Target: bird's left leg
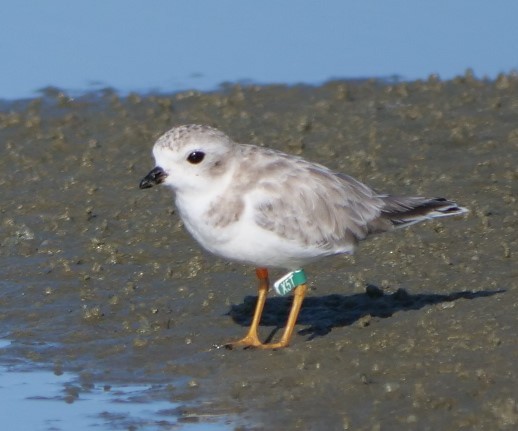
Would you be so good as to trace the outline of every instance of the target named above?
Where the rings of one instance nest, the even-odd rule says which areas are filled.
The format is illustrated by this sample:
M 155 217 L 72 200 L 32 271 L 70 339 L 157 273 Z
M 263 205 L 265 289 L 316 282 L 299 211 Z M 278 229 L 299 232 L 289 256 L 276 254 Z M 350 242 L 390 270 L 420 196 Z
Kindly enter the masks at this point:
M 258 297 L 252 322 L 248 332 L 246 336 L 239 340 L 225 344 L 225 347 L 231 348 L 239 346 L 246 347 L 259 347 L 265 345 L 258 339 L 258 328 L 266 299 L 269 289 L 269 281 L 268 270 L 265 268 L 256 268 L 256 274 L 259 281 L 258 292 Z

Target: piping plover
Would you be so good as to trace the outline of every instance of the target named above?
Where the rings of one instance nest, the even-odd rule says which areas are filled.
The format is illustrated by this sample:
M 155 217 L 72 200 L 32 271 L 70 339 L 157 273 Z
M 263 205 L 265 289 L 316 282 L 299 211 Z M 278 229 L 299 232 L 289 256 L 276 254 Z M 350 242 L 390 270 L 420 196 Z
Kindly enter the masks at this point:
M 468 209 L 458 206 L 455 202 L 442 198 L 404 197 L 378 193 L 350 176 L 332 171 L 324 166 L 268 148 L 239 144 L 217 129 L 202 125 L 184 125 L 169 130 L 156 141 L 153 150 L 156 166 L 140 182 L 141 189 L 164 183 L 175 191 L 175 203 L 186 228 L 204 249 L 221 257 L 255 266 L 259 281 L 258 298 L 254 315 L 248 334 L 242 339 L 226 345 L 262 348 L 281 348 L 289 343 L 307 287 L 303 267 L 309 263 L 331 255 L 353 253 L 359 241 L 372 234 L 388 231 L 429 219 L 466 213 Z M 258 339 L 258 326 L 269 288 L 268 267 L 285 268 L 291 272 L 276 285 L 276 290 L 286 292 L 294 288 L 294 299 L 285 330 L 279 342 L 264 344 Z

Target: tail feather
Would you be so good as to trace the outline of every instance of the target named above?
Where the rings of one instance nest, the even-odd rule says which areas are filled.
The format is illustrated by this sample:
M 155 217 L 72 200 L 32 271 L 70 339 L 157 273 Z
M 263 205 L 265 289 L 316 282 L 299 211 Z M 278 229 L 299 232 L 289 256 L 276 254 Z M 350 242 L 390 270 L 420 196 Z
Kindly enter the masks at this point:
M 459 206 L 454 202 L 443 198 L 402 197 L 392 196 L 384 196 L 383 199 L 385 204 L 382 210 L 381 217 L 390 220 L 395 228 L 405 227 L 418 222 L 439 217 L 444 217 L 463 214 L 469 211 L 467 208 Z

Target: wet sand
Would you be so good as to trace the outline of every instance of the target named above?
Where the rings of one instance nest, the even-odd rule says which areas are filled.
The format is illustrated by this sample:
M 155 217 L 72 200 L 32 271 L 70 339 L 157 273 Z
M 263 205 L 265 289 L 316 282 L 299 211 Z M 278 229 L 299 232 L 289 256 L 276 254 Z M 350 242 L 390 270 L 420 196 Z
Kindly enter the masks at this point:
M 495 81 L 479 81 L 468 74 L 451 81 L 430 80 L 407 83 L 386 83 L 374 80 L 330 82 L 321 86 L 229 86 L 218 92 L 121 97 L 111 90 L 74 99 L 54 88 L 34 100 L 0 103 L 1 231 L 0 336 L 14 341 L 0 356 L 2 364 L 21 362 L 79 374 L 83 386 L 98 382 L 158 384 L 154 399 L 169 399 L 183 406 L 177 411 L 186 423 L 227 418 L 229 429 L 350 430 L 405 430 L 514 429 L 518 423 L 517 339 L 518 293 L 518 76 L 501 76 Z M 254 270 L 206 255 L 181 227 L 169 189 L 138 190 L 138 182 L 153 166 L 151 151 L 154 140 L 171 126 L 187 123 L 203 123 L 216 126 L 240 142 L 264 145 L 302 156 L 351 175 L 381 191 L 449 197 L 472 210 L 467 216 L 425 223 L 367 240 L 353 257 L 335 257 L 306 268 L 312 286 L 290 347 L 279 351 L 228 350 L 215 347 L 245 334 L 256 296 Z M 270 295 L 261 328 L 263 338 L 280 334 L 291 300 Z

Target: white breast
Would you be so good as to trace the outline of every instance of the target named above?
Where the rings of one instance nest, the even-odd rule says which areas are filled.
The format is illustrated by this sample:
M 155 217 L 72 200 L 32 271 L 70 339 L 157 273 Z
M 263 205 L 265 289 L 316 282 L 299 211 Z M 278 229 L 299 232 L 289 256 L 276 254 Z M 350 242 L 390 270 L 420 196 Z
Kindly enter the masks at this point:
M 329 254 L 334 254 L 333 251 L 304 246 L 297 242 L 283 238 L 272 232 L 259 227 L 255 222 L 250 206 L 244 208 L 239 220 L 223 226 L 214 226 L 207 214 L 216 197 L 212 196 L 183 196 L 177 193 L 176 204 L 186 228 L 201 246 L 211 253 L 227 259 L 250 264 L 257 267 L 276 267 L 290 269 L 296 269 Z

